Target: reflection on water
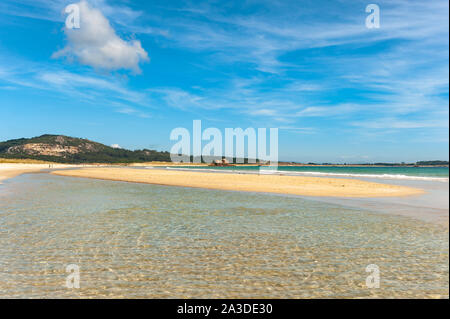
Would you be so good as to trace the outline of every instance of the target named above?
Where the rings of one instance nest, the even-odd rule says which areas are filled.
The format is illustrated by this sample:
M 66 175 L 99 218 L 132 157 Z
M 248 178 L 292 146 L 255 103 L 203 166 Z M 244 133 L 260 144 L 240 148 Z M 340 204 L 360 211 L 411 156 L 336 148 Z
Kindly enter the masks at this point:
M 448 297 L 449 279 L 448 250 L 448 230 L 415 220 L 365 212 L 318 202 L 289 197 L 104 181 L 34 174 L 25 175 L 5 183 L 0 189 L 0 297 L 38 297 L 221 298 L 228 297 L 253 298 L 350 297 Z M 65 288 L 66 277 L 65 266 L 76 263 L 80 268 L 80 289 Z M 367 274 L 365 269 L 371 263 L 380 267 L 381 285 L 380 289 L 368 289 L 365 285 Z

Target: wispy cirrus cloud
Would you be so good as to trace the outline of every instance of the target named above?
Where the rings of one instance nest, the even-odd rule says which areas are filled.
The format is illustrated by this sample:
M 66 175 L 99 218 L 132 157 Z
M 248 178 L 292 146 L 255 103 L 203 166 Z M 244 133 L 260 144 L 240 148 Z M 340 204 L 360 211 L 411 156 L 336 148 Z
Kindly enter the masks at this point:
M 88 73 L 84 71 L 82 74 L 68 71 L 51 65 L 38 63 L 10 57 L 5 57 L 0 54 L 0 85 L 4 82 L 6 87 L 12 87 L 23 90 L 27 89 L 39 92 L 45 92 L 56 98 L 68 99 L 97 106 L 102 106 L 107 107 L 116 112 L 144 117 L 149 117 L 148 111 L 152 108 L 151 101 L 148 96 L 144 93 L 139 92 L 128 87 L 125 79 L 115 76 L 103 75 L 93 72 Z M 4 61 L 14 62 L 7 65 Z
M 391 132 L 405 130 L 426 130 L 448 112 L 448 1 L 438 0 L 430 2 L 397 0 L 378 2 L 381 9 L 381 29 L 369 30 L 364 26 L 366 1 L 319 1 L 312 3 L 293 1 L 274 2 L 270 1 L 217 3 L 213 5 L 206 1 L 151 3 L 144 9 L 126 2 L 98 0 L 88 2 L 100 11 L 116 33 L 134 34 L 148 40 L 163 35 L 158 44 L 175 52 L 190 52 L 201 61 L 198 67 L 208 69 L 208 74 L 195 86 L 177 83 L 148 85 L 143 98 L 136 99 L 135 93 L 122 94 L 133 98 L 134 109 L 139 108 L 139 99 L 149 101 L 162 110 L 170 108 L 187 112 L 209 110 L 219 112 L 226 110 L 253 120 L 296 124 L 291 127 L 316 126 L 342 126 L 370 130 L 381 130 L 385 128 L 375 123 L 390 123 Z M 83 57 L 84 38 L 74 56 L 82 63 L 101 67 L 101 63 L 107 63 L 113 70 L 115 64 L 136 71 L 141 62 L 138 48 L 131 46 L 132 56 L 124 65 L 122 59 L 108 56 L 115 51 L 105 50 L 107 59 L 101 59 L 104 46 L 95 44 L 93 53 Z M 49 12 L 60 15 L 66 1 L 49 2 L 40 0 L 33 5 L 52 8 Z M 184 56 L 173 55 L 181 67 Z M 364 123 L 368 125 L 355 126 L 348 123 Z M 33 6 L 32 1 L 25 0 L 28 6 Z M 123 112 L 132 112 L 124 107 Z
M 145 95 L 135 91 L 127 89 L 119 80 L 111 80 L 111 78 L 107 78 L 96 75 L 81 75 L 64 71 L 55 71 L 51 72 L 40 70 L 35 76 L 36 80 L 57 89 L 67 91 L 79 91 L 79 89 L 83 89 L 87 93 L 96 95 L 96 92 L 108 92 L 108 94 L 114 94 L 115 97 L 124 101 L 131 102 L 139 105 L 145 105 Z
M 447 128 L 449 123 L 448 118 L 436 119 L 428 119 L 414 120 L 404 120 L 400 118 L 383 118 L 375 120 L 368 120 L 360 122 L 355 122 L 351 123 L 352 125 L 365 128 L 374 129 L 411 129 L 434 128 Z
M 365 24 L 367 1 L 295 1 L 234 1 L 220 2 L 175 0 L 171 1 L 85 0 L 95 17 L 88 33 L 68 34 L 64 43 L 64 9 L 70 0 L 7 0 L 0 3 L 0 24 L 24 41 L 14 41 L 6 37 L 0 46 L 0 90 L 5 101 L 17 91 L 44 94 L 80 105 L 103 106 L 121 114 L 144 117 L 161 115 L 171 118 L 162 126 L 196 116 L 235 125 L 276 126 L 283 130 L 284 137 L 294 134 L 293 143 L 300 143 L 299 134 L 308 134 L 316 142 L 346 148 L 349 140 L 353 142 L 377 141 L 379 149 L 386 143 L 413 145 L 415 141 L 448 141 L 448 0 L 381 0 L 377 2 L 381 9 L 381 29 L 366 29 Z M 144 75 L 125 78 L 120 70 L 136 73 L 142 70 Z M 64 48 L 54 55 L 73 59 L 67 63 L 61 59 L 48 59 L 59 48 Z M 153 63 L 145 63 L 148 57 L 147 48 L 151 54 Z M 355 149 L 339 152 L 351 156 Z M 22 55 L 35 63 L 20 61 Z M 37 42 L 53 33 L 49 41 Z M 436 149 L 448 149 L 448 145 L 441 144 Z
M 253 9 L 251 15 L 234 10 L 236 5 L 222 6 L 212 5 L 205 2 L 188 5 L 183 10 L 188 13 L 169 21 L 172 43 L 183 47 L 201 51 L 210 50 L 224 61 L 241 61 L 255 64 L 258 69 L 269 72 L 278 72 L 300 65 L 281 59 L 286 52 L 306 49 L 350 45 L 363 45 L 378 41 L 397 39 L 415 40 L 419 39 L 435 43 L 436 35 L 445 35 L 447 32 L 443 26 L 448 25 L 446 14 L 449 5 L 444 1 L 436 1 L 429 3 L 418 1 L 383 1 L 379 3 L 382 10 L 382 27 L 375 32 L 366 28 L 364 22 L 366 16 L 365 9 L 367 1 L 338 2 L 318 1 L 314 7 L 297 1 L 288 1 L 276 3 L 272 1 L 261 1 L 259 6 L 247 5 Z M 166 10 L 179 10 L 179 8 L 171 8 L 169 3 Z M 163 23 L 155 17 L 154 22 Z

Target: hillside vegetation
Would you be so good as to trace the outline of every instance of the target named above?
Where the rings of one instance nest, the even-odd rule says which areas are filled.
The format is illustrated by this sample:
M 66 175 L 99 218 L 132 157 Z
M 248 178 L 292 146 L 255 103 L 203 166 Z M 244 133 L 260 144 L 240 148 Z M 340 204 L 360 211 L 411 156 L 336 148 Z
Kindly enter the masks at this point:
M 103 144 L 84 139 L 71 137 L 60 135 L 50 135 L 46 134 L 38 137 L 17 139 L 0 142 L 0 158 L 6 159 L 24 159 L 63 163 L 129 163 L 140 162 L 163 161 L 169 162 L 171 161 L 169 152 L 162 152 L 146 149 L 133 151 L 124 149 L 110 147 Z

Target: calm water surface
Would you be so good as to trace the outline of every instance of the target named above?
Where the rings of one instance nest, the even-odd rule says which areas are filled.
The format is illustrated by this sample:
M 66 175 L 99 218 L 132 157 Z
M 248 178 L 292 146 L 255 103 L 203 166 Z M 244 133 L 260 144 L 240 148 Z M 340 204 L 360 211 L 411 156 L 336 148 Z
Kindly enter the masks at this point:
M 411 219 L 380 214 L 297 198 L 272 195 L 230 192 L 82 179 L 30 173 L 9 181 L 0 187 L 0 297 L 77 297 L 182 298 L 222 298 L 226 297 L 257 298 L 343 297 L 347 298 L 381 297 L 449 297 L 448 229 Z M 65 287 L 66 276 L 65 267 L 73 263 L 80 267 L 81 289 L 69 289 Z M 365 267 L 374 263 L 380 268 L 381 284 L 380 289 L 368 289 L 365 284 L 367 275 Z
M 449 167 L 375 167 L 367 166 L 348 166 L 277 166 L 277 174 L 316 176 L 345 177 L 370 177 L 374 178 L 406 180 L 423 180 L 449 182 Z M 240 166 L 217 167 L 215 166 L 196 166 L 168 167 L 168 169 L 184 169 L 208 171 L 231 171 L 243 173 L 244 172 L 256 172 L 260 170 L 274 169 L 274 167 L 268 167 L 248 166 L 242 165 Z

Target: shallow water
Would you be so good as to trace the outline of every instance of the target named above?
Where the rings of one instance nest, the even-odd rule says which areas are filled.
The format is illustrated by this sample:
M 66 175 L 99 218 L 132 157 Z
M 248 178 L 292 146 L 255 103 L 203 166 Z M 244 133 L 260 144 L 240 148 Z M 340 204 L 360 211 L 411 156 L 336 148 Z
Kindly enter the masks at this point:
M 391 167 L 353 166 L 287 166 L 267 167 L 249 166 L 241 165 L 239 166 L 227 166 L 223 167 L 215 166 L 190 166 L 166 167 L 166 169 L 177 170 L 195 170 L 217 172 L 252 173 L 263 172 L 274 174 L 289 175 L 331 177 L 346 177 L 369 178 L 415 181 L 432 181 L 448 183 L 449 179 L 449 167 L 399 167 L 395 166 Z
M 447 297 L 449 288 L 448 229 L 413 219 L 392 216 L 299 198 L 262 194 L 231 192 L 94 180 L 37 174 L 29 174 L 13 179 L 0 186 L 0 297 L 41 297 L 215 298 L 302 298 Z M 380 270 L 380 288 L 367 289 L 365 268 L 370 264 L 376 264 Z M 80 289 L 65 288 L 68 264 L 77 264 L 80 269 Z

